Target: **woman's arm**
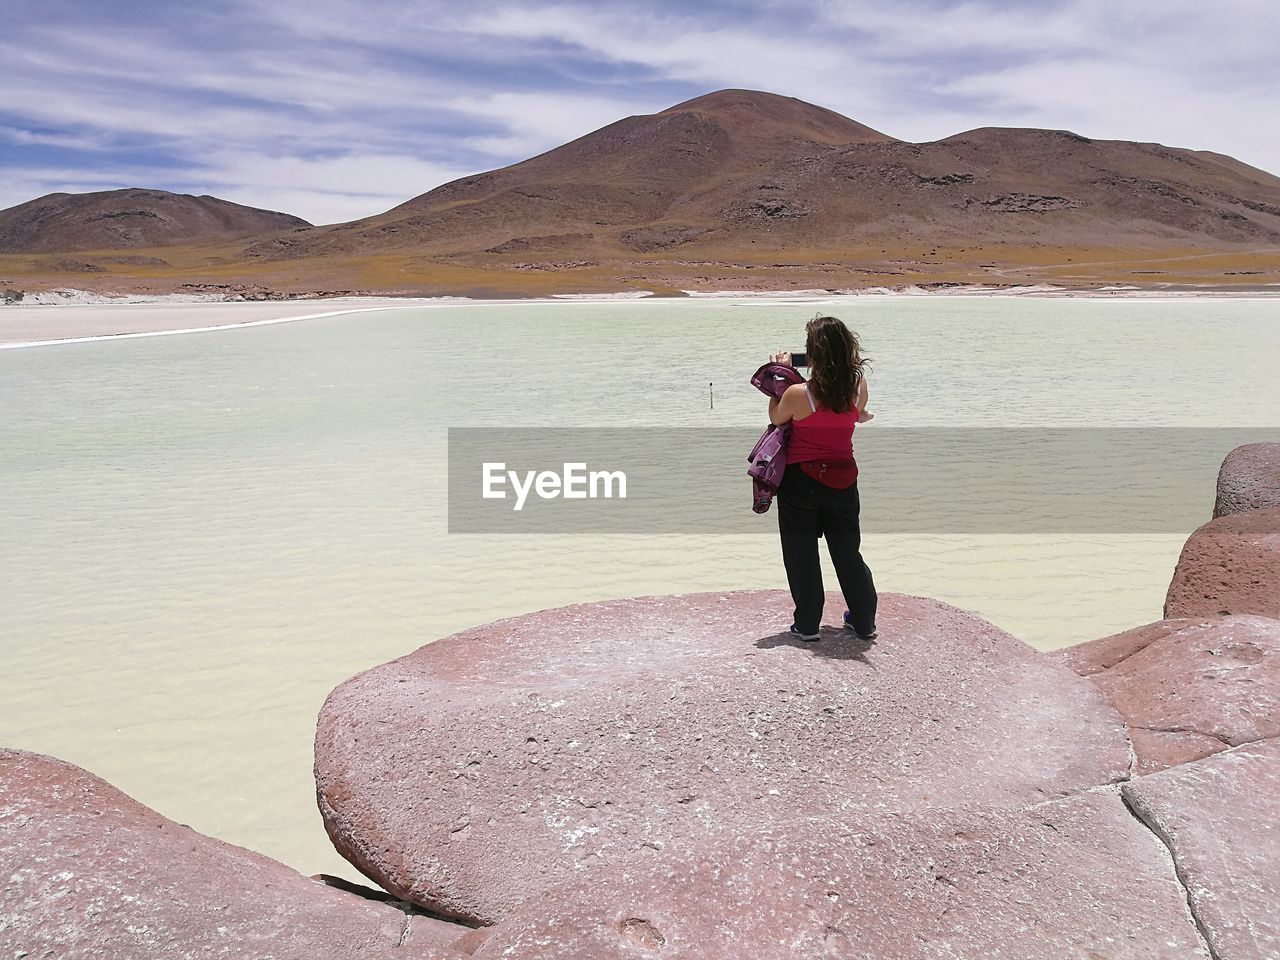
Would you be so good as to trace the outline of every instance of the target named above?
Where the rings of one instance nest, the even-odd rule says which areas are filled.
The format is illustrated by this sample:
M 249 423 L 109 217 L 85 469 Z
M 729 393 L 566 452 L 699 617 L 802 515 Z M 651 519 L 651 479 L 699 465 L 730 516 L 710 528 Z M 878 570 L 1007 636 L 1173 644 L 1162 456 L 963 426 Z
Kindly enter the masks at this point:
M 787 421 L 778 419 L 781 397 L 773 397 L 769 399 L 769 417 L 772 424 L 779 425 Z
M 806 405 L 804 384 L 793 384 L 787 388 L 781 398 L 774 398 L 769 401 L 769 414 L 771 423 L 779 426 L 792 420 L 800 410 L 802 405 Z
M 769 416 L 772 424 L 779 426 L 790 421 L 794 415 L 794 392 L 797 385 L 791 385 L 786 389 L 781 397 L 769 398 Z M 772 361 L 775 363 L 791 365 L 791 354 L 787 351 L 781 351 L 773 354 Z
M 861 376 L 859 380 L 858 394 L 855 400 L 855 404 L 858 414 L 857 422 L 862 423 L 873 419 L 874 415 L 866 410 L 867 407 L 869 394 L 865 376 Z

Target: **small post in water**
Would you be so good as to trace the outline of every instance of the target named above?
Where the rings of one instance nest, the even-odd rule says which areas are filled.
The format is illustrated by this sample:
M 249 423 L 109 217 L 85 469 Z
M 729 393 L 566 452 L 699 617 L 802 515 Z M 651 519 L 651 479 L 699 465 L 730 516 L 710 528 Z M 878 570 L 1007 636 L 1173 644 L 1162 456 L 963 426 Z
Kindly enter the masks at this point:
M 714 393 L 713 389 L 714 385 L 713 382 L 709 382 L 709 386 L 710 408 L 714 411 Z

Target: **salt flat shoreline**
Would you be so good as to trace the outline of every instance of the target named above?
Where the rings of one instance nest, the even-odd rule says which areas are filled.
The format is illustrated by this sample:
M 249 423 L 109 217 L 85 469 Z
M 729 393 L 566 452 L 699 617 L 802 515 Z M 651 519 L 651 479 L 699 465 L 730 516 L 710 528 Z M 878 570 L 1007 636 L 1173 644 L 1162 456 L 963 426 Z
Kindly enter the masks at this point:
M 0 307 L 0 349 L 71 344 L 106 340 L 217 331 L 383 310 L 457 306 L 500 306 L 545 304 L 668 302 L 673 298 L 652 296 L 646 291 L 495 300 L 460 297 L 357 297 L 254 301 L 200 300 L 188 297 L 110 297 L 78 291 L 64 291 L 61 302 L 17 303 Z M 1280 288 L 1165 290 L 1119 286 L 1082 289 L 1037 285 L 1005 288 L 876 288 L 860 291 L 795 290 L 791 291 L 684 291 L 686 299 L 714 302 L 769 303 L 828 303 L 872 299 L 913 298 L 1016 298 L 1176 302 L 1199 298 L 1217 301 L 1280 299 Z
M 315 319 L 331 316 L 426 305 L 426 301 L 410 302 L 389 298 L 353 298 L 349 300 L 324 300 L 260 302 L 226 302 L 179 303 L 165 302 L 116 304 L 23 305 L 0 308 L 0 349 L 60 345 L 108 340 L 205 332 Z

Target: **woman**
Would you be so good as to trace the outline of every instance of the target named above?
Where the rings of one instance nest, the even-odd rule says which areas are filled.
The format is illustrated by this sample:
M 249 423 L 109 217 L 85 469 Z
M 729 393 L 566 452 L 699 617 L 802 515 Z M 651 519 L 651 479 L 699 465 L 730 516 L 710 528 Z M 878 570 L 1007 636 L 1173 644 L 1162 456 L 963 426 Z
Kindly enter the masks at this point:
M 806 641 L 818 641 L 824 596 L 818 548 L 818 538 L 824 536 L 848 607 L 844 614 L 844 626 L 866 640 L 875 638 L 877 597 L 872 576 L 860 553 L 859 505 L 857 467 L 852 455 L 852 436 L 856 424 L 873 418 L 867 410 L 868 394 L 859 340 L 839 319 L 820 315 L 807 324 L 806 355 L 812 378 L 806 383 L 793 385 L 768 405 L 773 424 L 791 423 L 786 470 L 777 495 L 782 553 L 795 609 L 791 632 Z M 775 362 L 791 363 L 789 352 L 775 355 Z

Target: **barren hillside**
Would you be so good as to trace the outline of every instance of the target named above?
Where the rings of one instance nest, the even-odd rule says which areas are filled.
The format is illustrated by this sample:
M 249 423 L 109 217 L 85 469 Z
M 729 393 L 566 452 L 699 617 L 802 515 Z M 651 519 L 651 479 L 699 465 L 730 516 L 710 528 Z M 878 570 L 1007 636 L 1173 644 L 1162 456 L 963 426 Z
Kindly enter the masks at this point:
M 285 214 L 251 208 L 209 196 L 198 197 L 148 189 L 123 189 L 83 194 L 55 193 L 0 211 L 0 253 L 24 253 L 130 249 L 189 243 L 214 242 L 310 225 L 307 221 Z

